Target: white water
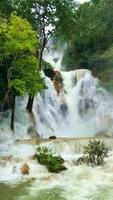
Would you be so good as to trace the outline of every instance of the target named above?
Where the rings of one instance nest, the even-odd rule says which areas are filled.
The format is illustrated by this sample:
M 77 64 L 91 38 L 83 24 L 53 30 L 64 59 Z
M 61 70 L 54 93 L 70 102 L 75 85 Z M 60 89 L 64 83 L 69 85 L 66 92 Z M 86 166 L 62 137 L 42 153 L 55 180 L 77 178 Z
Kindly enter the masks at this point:
M 31 158 L 34 154 L 37 146 L 28 144 L 15 143 L 15 140 L 19 139 L 21 140 L 36 137 L 36 133 L 34 134 L 35 130 L 39 133 L 42 138 L 47 138 L 52 135 L 56 135 L 58 137 L 80 137 L 93 136 L 98 133 L 105 133 L 113 137 L 113 97 L 102 88 L 99 85 L 99 81 L 93 77 L 89 70 L 76 70 L 69 72 L 61 72 L 64 86 L 64 90 L 58 96 L 52 81 L 46 77 L 45 80 L 48 87 L 49 88 L 36 96 L 33 109 L 34 117 L 29 115 L 26 110 L 27 97 L 16 99 L 15 126 L 15 133 L 12 133 L 9 127 L 10 125 L 10 111 L 0 116 L 0 183 L 2 182 L 14 188 L 14 183 L 17 184 L 28 181 L 33 183 L 27 189 L 27 194 L 23 196 L 20 191 L 14 199 L 21 200 L 46 200 L 44 199 L 53 200 L 113 200 L 113 169 L 112 165 L 113 161 L 113 151 L 111 152 L 109 157 L 105 161 L 105 165 L 101 167 L 96 167 L 94 168 L 82 165 L 83 166 L 76 166 L 75 162 L 82 152 L 83 146 L 89 142 L 87 140 L 79 141 L 70 140 L 66 142 L 60 141 L 59 143 L 51 142 L 43 144 L 52 147 L 54 154 L 60 154 L 65 160 L 65 165 L 69 169 L 59 174 L 53 174 L 49 173 L 45 166 L 38 164 L 36 160 L 32 160 Z M 51 62 L 55 67 L 56 69 L 60 69 L 61 64 L 62 52 L 54 52 L 54 56 L 52 49 L 50 56 L 46 55 L 46 60 Z M 30 174 L 27 176 L 23 176 L 20 169 L 25 162 L 30 166 Z M 1 200 L 9 200 L 9 194 L 4 194 Z M 113 141 L 108 141 L 107 145 L 111 144 L 113 149 Z M 30 133 L 28 130 L 31 126 L 34 131 Z M 57 60 L 58 56 L 61 58 Z M 4 186 L 4 192 L 6 186 Z
M 92 76 L 88 70 L 75 70 L 77 71 L 65 72 L 61 72 L 63 79 L 64 88 L 64 92 L 61 91 L 58 97 L 53 84 L 48 77 L 46 79 L 46 83 L 49 88 L 36 97 L 34 106 L 34 110 L 36 122 L 36 124 L 38 131 L 42 137 L 48 137 L 52 135 L 55 135 L 59 137 L 65 136 L 66 137 L 75 137 L 92 136 L 98 133 L 103 132 L 109 135 L 113 136 L 113 98 L 103 88 L 99 87 L 99 81 Z M 64 110 L 62 110 L 62 106 L 64 106 Z
M 92 76 L 90 71 L 86 70 L 77 70 L 69 72 L 61 72 L 62 78 L 63 78 L 64 90 L 58 95 L 54 87 L 53 82 L 49 78 L 45 78 L 48 89 L 47 89 L 36 96 L 33 109 L 34 115 L 34 121 L 28 114 L 25 110 L 27 101 L 27 97 L 22 100 L 22 98 L 18 98 L 16 103 L 15 126 L 15 133 L 13 134 L 10 130 L 10 111 L 6 118 L 1 116 L 0 125 L 0 140 L 3 144 L 3 142 L 11 141 L 17 139 L 29 138 L 33 136 L 33 133 L 28 133 L 28 129 L 32 126 L 34 131 L 35 128 L 42 138 L 47 138 L 52 135 L 56 135 L 58 137 L 78 137 L 93 136 L 101 132 L 113 136 L 113 98 L 103 88 L 99 87 L 99 81 Z
M 112 164 L 113 160 L 113 152 L 110 152 L 110 156 L 105 161 L 105 165 L 101 167 L 94 167 L 94 168 L 83 165 L 77 166 L 74 164 L 79 155 L 74 153 L 72 155 L 72 151 L 69 145 L 62 145 L 62 149 L 60 153 L 65 160 L 65 164 L 68 168 L 68 170 L 60 173 L 61 174 L 48 173 L 46 167 L 38 164 L 37 161 L 30 160 L 29 157 L 33 155 L 36 147 L 31 145 L 20 145 L 20 144 L 13 147 L 12 152 L 13 157 L 11 161 L 9 161 L 2 166 L 0 164 L 0 182 L 4 181 L 7 185 L 3 187 L 7 187 L 8 184 L 12 188 L 14 188 L 14 183 L 16 187 L 16 185 L 24 182 L 31 181 L 31 184 L 27 188 L 26 194 L 22 195 L 20 191 L 17 190 L 17 194 L 16 198 L 12 198 L 12 200 L 16 199 L 19 200 L 38 200 L 36 199 L 44 200 L 48 199 L 49 200 L 73 200 L 77 199 L 82 200 L 112 200 L 113 194 L 113 186 L 112 188 L 113 180 L 113 168 Z M 20 170 L 21 167 L 26 161 L 30 168 L 30 175 L 26 176 L 21 175 Z M 54 152 L 57 153 L 59 150 L 59 145 L 54 145 L 50 142 L 49 146 L 52 147 Z M 8 194 L 4 194 L 2 200 L 6 199 L 8 200 Z M 18 154 L 20 160 L 18 162 Z M 14 169 L 15 166 L 15 171 Z

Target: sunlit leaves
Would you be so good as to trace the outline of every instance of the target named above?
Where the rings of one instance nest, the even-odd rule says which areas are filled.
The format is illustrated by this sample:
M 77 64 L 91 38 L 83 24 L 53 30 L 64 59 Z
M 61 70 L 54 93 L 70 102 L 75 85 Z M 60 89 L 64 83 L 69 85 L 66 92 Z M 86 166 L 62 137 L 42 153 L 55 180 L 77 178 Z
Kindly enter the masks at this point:
M 5 68 L 1 68 L 2 72 L 4 69 L 4 75 L 5 75 L 7 79 L 8 89 L 16 93 L 16 95 L 24 95 L 27 93 L 34 95 L 42 89 L 45 88 L 45 84 L 41 77 L 39 72 L 38 61 L 37 57 L 35 55 L 36 47 L 38 47 L 38 43 L 39 43 L 36 37 L 36 33 L 32 28 L 32 27 L 26 19 L 23 19 L 19 17 L 15 14 L 13 13 L 8 21 L 3 19 L 0 28 L 1 44 L 0 61 L 4 67 Z

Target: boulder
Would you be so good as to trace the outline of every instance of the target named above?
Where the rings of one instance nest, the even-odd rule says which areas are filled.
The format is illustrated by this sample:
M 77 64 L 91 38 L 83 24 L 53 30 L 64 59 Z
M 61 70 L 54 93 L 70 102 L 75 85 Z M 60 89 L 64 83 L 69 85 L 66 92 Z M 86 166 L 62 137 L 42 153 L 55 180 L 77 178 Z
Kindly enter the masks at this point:
M 56 136 L 50 136 L 49 139 L 56 139 Z
M 25 175 L 29 175 L 29 171 L 30 169 L 27 163 L 24 163 L 21 168 L 20 171 L 21 169 L 21 174 Z

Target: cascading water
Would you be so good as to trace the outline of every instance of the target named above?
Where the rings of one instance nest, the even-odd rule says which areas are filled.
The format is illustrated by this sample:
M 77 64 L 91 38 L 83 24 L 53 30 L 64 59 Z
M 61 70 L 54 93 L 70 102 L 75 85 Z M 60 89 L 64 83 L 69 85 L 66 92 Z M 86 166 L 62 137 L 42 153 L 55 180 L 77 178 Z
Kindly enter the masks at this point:
M 10 116 L 10 111 L 5 118 L 1 117 L 0 124 L 0 135 L 1 133 L 0 141 L 6 140 L 6 138 L 20 139 L 24 138 L 30 138 L 32 135 L 29 134 L 30 126 L 32 126 L 32 133 L 36 127 L 41 137 L 46 138 L 54 135 L 58 137 L 78 137 L 93 136 L 96 134 L 105 133 L 111 136 L 113 135 L 113 99 L 108 92 L 99 86 L 99 81 L 95 78 L 94 78 L 89 70 L 84 70 L 80 69 L 82 70 L 78 70 L 67 72 L 60 72 L 60 76 L 61 76 L 63 80 L 62 86 L 58 94 L 55 88 L 54 83 L 49 78 L 45 77 L 46 84 L 48 88 L 36 96 L 33 110 L 34 114 L 34 118 L 32 121 L 28 114 L 25 110 L 26 106 L 27 98 L 22 99 L 20 98 L 17 99 L 16 107 L 15 122 L 15 133 L 13 137 L 9 128 Z
M 48 140 L 41 144 L 42 145 L 50 146 L 55 154 L 61 154 L 65 161 L 65 166 L 69 169 L 59 174 L 49 173 L 45 166 L 40 165 L 37 161 L 32 159 L 37 147 L 32 144 L 25 144 L 24 141 L 13 142 L 19 138 L 20 140 L 27 139 L 34 136 L 30 132 L 36 130 L 42 138 L 47 138 L 52 135 L 56 135 L 58 137 L 71 137 L 92 136 L 100 132 L 105 132 L 112 136 L 113 106 L 113 99 L 104 89 L 99 87 L 99 81 L 93 77 L 90 71 L 86 70 L 75 70 L 77 71 L 65 72 L 60 72 L 62 79 L 62 85 L 55 85 L 55 82 L 46 77 L 45 80 L 48 87 L 49 88 L 37 95 L 35 99 L 33 111 L 34 113 L 34 118 L 28 114 L 25 110 L 27 99 L 27 97 L 23 99 L 18 98 L 16 102 L 15 129 L 15 134 L 12 135 L 12 133 L 9 128 L 10 112 L 5 114 L 6 116 L 2 117 L 0 123 L 0 133 L 1 131 L 0 141 L 0 199 L 5 200 L 13 199 L 22 200 L 34 200 L 38 199 L 43 200 L 47 199 L 50 200 L 72 200 L 76 199 L 83 200 L 112 200 L 113 192 L 112 184 L 113 178 L 113 169 L 112 165 L 113 159 L 113 152 L 110 152 L 110 156 L 105 161 L 105 165 L 101 167 L 97 167 L 93 168 L 88 166 L 80 165 L 82 166 L 75 166 L 76 160 L 82 152 L 83 146 L 88 143 L 88 138 L 81 139 L 65 138 L 53 140 L 55 142 Z M 22 175 L 20 169 L 26 161 L 30 169 L 30 175 Z M 113 149 L 113 142 L 111 138 L 105 139 L 107 145 L 111 145 Z
M 42 137 L 48 137 L 52 135 L 59 137 L 74 137 L 93 136 L 101 132 L 106 132 L 106 134 L 112 135 L 113 108 L 113 99 L 108 92 L 106 92 L 103 88 L 99 87 L 99 81 L 93 77 L 90 71 L 86 70 L 77 70 L 69 72 L 61 72 L 64 88 L 58 95 L 52 82 L 49 78 L 46 78 L 46 83 L 49 88 L 36 97 L 35 102 L 34 110 L 37 128 L 38 128 L 38 131 Z

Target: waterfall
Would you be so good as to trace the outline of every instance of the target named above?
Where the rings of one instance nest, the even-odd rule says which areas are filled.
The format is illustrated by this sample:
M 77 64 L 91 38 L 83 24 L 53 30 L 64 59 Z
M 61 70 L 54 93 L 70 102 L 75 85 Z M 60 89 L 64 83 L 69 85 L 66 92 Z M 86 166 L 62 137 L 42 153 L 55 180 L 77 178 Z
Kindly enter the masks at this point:
M 20 97 L 16 98 L 15 123 L 15 133 L 12 133 L 9 127 L 10 121 L 10 111 L 1 114 L 0 123 L 0 181 L 10 181 L 8 180 L 16 181 L 24 179 L 20 169 L 26 162 L 30 168 L 30 174 L 27 178 L 37 178 L 41 180 L 47 180 L 50 175 L 45 166 L 40 165 L 36 160 L 32 160 L 36 150 L 35 139 L 27 140 L 27 139 L 35 138 L 38 132 L 41 138 L 47 138 L 50 136 L 56 136 L 57 140 L 41 140 L 41 145 L 45 145 L 51 148 L 55 155 L 61 154 L 65 161 L 68 170 L 56 178 L 54 179 L 60 181 L 58 177 L 62 177 L 62 184 L 66 183 L 65 188 L 67 184 L 65 180 L 67 176 L 73 184 L 73 176 L 71 177 L 74 168 L 76 176 L 76 170 L 84 169 L 80 176 L 85 176 L 85 166 L 75 166 L 76 161 L 82 154 L 84 145 L 87 145 L 90 138 L 86 138 L 86 137 L 103 134 L 113 136 L 113 97 L 104 89 L 99 86 L 99 80 L 93 77 L 89 70 L 84 69 L 67 72 L 58 71 L 60 83 L 56 81 L 52 81 L 47 77 L 45 77 L 47 88 L 35 97 L 33 109 L 33 115 L 30 115 L 26 110 L 26 105 L 28 97 Z M 113 149 L 113 139 L 109 138 L 99 138 L 99 140 L 104 142 Z M 113 157 L 111 156 L 107 162 L 105 171 L 112 170 L 112 163 Z M 103 168 L 102 177 L 105 176 Z M 93 173 L 94 174 L 98 169 L 95 169 Z M 52 179 L 49 183 L 53 184 Z M 83 138 L 77 138 L 79 137 L 85 137 Z M 90 168 L 86 169 L 90 171 Z M 47 186 L 49 182 L 46 182 Z M 43 181 L 42 184 L 43 189 Z
M 48 137 L 52 135 L 59 137 L 78 137 L 93 136 L 96 134 L 105 133 L 111 136 L 112 135 L 113 107 L 113 99 L 111 95 L 107 91 L 100 87 L 98 79 L 94 78 L 89 70 L 74 70 L 76 71 L 65 72 L 61 72 L 63 80 L 63 84 L 64 88 L 62 92 L 62 89 L 59 96 L 56 91 L 52 81 L 48 78 L 46 78 L 46 82 L 48 89 L 38 95 L 35 99 L 34 112 L 35 114 L 36 124 L 38 131 L 42 137 Z
M 26 107 L 27 97 L 22 98 L 22 97 L 16 99 L 15 127 L 15 135 L 12 134 L 9 128 L 10 116 L 10 112 L 5 114 L 1 115 L 0 122 L 0 142 L 6 141 L 6 138 L 10 140 L 34 137 L 30 131 L 38 133 L 43 138 L 48 138 L 49 136 L 64 137 L 80 137 L 93 136 L 96 134 L 107 134 L 112 137 L 113 133 L 113 99 L 111 95 L 104 89 L 100 87 L 98 79 L 94 78 L 89 70 L 82 69 L 68 72 L 59 72 L 61 76 L 63 81 L 59 93 L 55 90 L 54 82 L 47 77 L 45 78 L 47 89 L 42 92 L 35 97 L 34 108 L 33 106 L 34 119 L 32 119 L 26 111 Z

